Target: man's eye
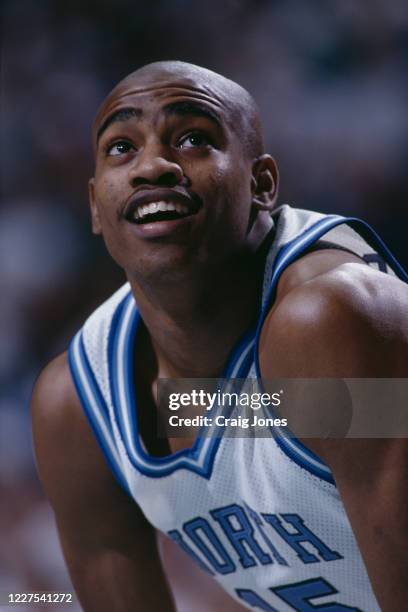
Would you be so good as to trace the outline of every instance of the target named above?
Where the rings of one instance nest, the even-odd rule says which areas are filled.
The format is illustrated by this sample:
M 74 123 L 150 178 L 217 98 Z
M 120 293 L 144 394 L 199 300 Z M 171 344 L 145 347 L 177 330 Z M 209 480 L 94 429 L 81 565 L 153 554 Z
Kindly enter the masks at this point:
M 189 148 L 193 148 L 207 146 L 210 144 L 208 137 L 204 134 L 200 132 L 192 132 L 180 140 L 178 146 L 184 149 Z
M 134 148 L 129 142 L 125 141 L 120 141 L 115 143 L 107 148 L 107 155 L 110 156 L 115 156 L 122 155 L 127 153 L 132 149 Z

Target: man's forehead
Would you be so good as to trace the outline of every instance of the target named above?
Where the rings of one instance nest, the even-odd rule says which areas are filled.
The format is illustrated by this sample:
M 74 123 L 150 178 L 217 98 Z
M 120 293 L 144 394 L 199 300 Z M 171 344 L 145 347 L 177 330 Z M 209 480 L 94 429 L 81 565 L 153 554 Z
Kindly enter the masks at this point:
M 263 140 L 258 108 L 252 96 L 239 84 L 209 69 L 179 61 L 165 61 L 146 65 L 127 76 L 113 89 L 102 104 L 96 116 L 93 126 L 93 142 L 96 149 L 97 134 L 102 132 L 116 112 L 131 108 L 132 115 L 140 117 L 147 107 L 150 112 L 160 112 L 167 103 L 180 102 L 186 99 L 216 111 L 219 122 L 226 124 L 236 133 L 251 155 L 260 155 L 263 150 Z
M 165 102 L 171 102 L 173 98 L 183 97 L 203 103 L 219 109 L 226 118 L 234 109 L 235 105 L 228 87 L 221 80 L 228 81 L 222 77 L 218 77 L 221 81 L 217 83 L 217 78 L 200 78 L 200 74 L 196 75 L 171 73 L 167 71 L 147 75 L 138 71 L 127 77 L 116 86 L 101 105 L 94 122 L 94 135 L 98 132 L 99 128 L 109 116 L 121 108 L 132 106 L 138 108 L 149 107 L 149 101 L 154 99 Z

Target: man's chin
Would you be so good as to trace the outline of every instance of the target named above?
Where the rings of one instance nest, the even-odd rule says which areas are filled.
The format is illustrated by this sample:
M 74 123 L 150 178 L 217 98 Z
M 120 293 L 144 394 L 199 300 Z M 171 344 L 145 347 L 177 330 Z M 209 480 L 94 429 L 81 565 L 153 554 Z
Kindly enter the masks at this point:
M 200 267 L 197 257 L 197 253 L 196 249 L 184 244 L 173 243 L 164 245 L 154 244 L 150 243 L 149 247 L 143 255 L 135 257 L 135 265 L 127 269 L 129 275 L 138 282 L 161 283 L 166 283 L 178 281 L 184 281 L 189 278 L 192 274 L 197 273 Z

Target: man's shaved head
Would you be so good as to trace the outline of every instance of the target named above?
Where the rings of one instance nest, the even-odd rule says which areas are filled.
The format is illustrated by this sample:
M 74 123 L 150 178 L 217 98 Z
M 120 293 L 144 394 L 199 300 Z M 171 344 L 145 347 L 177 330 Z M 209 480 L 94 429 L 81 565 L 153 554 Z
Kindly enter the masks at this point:
M 276 201 L 278 181 L 277 167 L 272 157 L 264 153 L 258 108 L 251 95 L 238 84 L 205 68 L 177 61 L 149 63 L 120 81 L 103 103 L 94 122 L 95 176 L 88 182 L 94 231 L 102 234 L 111 255 L 129 276 L 142 282 L 157 282 L 165 277 L 174 281 L 192 274 L 197 282 L 202 270 L 216 269 L 220 262 L 231 261 L 257 249 L 272 227 L 270 213 Z M 163 201 L 172 204 L 177 218 L 161 218 L 164 209 L 147 211 L 146 204 L 161 205 Z
M 162 61 L 148 64 L 131 73 L 118 83 L 105 99 L 98 112 L 94 123 L 93 138 L 95 143 L 99 134 L 111 112 L 117 107 L 119 102 L 133 91 L 150 91 L 164 86 L 168 88 L 181 85 L 202 93 L 203 102 L 209 97 L 219 103 L 227 113 L 227 119 L 232 129 L 237 133 L 250 158 L 254 158 L 263 154 L 263 142 L 262 131 L 258 107 L 250 93 L 238 84 L 208 69 L 180 61 Z

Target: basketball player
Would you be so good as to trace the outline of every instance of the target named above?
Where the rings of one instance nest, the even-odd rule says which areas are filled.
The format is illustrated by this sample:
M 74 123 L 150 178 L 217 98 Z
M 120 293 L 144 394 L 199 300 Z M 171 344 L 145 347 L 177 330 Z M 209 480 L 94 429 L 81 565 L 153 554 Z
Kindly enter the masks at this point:
M 246 439 L 203 435 L 194 440 L 157 438 L 153 425 L 159 378 L 297 378 L 407 377 L 408 344 L 407 313 L 407 276 L 366 224 L 333 215 L 327 216 L 283 206 L 275 211 L 278 191 L 278 170 L 272 157 L 264 152 L 258 111 L 252 97 L 240 86 L 208 70 L 179 62 L 162 62 L 143 67 L 121 81 L 103 103 L 94 122 L 95 176 L 88 183 L 94 233 L 101 234 L 112 257 L 125 271 L 129 282 L 92 314 L 71 344 L 70 350 L 52 361 L 38 379 L 33 398 L 33 427 L 40 476 L 53 507 L 67 564 L 84 610 L 166 612 L 176 609 L 160 559 L 155 530 L 164 534 L 164 559 L 172 557 L 176 544 L 187 568 L 183 588 L 197 593 L 190 610 L 334 611 L 403 611 L 407 606 L 408 494 L 407 444 L 405 439 L 343 440 L 289 438 L 278 430 L 267 437 Z M 238 604 L 219 601 L 198 576 L 219 584 Z M 203 607 L 208 594 L 214 601 Z

